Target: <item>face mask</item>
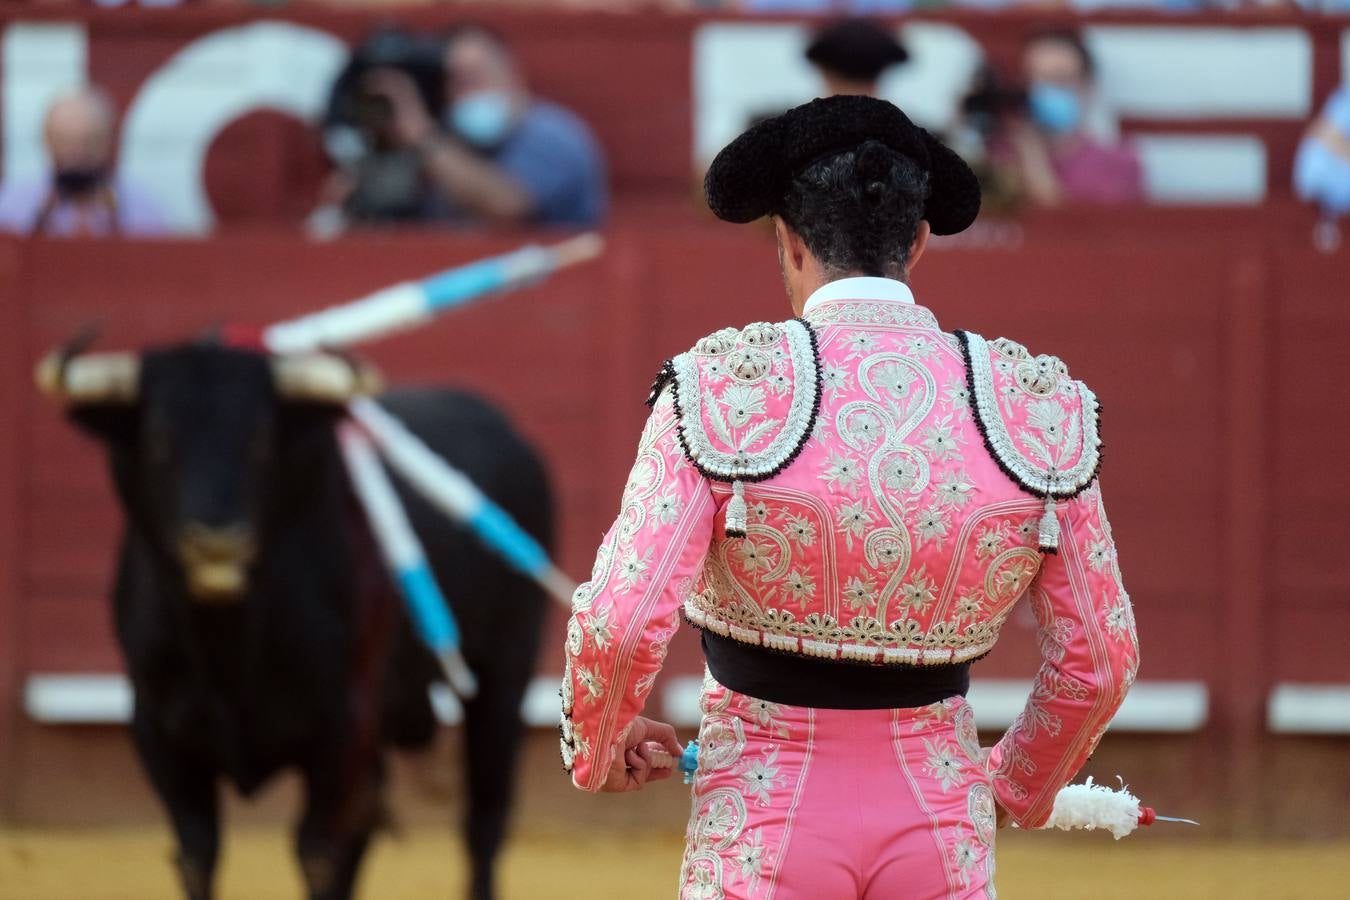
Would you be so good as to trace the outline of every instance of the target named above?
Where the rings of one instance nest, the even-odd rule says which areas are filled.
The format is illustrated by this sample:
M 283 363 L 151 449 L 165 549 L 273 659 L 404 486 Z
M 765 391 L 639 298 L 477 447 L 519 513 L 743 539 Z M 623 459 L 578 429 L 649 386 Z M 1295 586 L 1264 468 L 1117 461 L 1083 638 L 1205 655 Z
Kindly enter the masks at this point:
M 480 148 L 489 148 L 499 145 L 505 137 L 511 125 L 512 113 L 510 97 L 503 91 L 482 91 L 465 96 L 454 102 L 450 109 L 448 126 L 470 144 Z
M 106 180 L 107 170 L 103 167 L 74 167 L 63 169 L 57 169 L 54 174 L 54 184 L 58 193 L 63 196 L 70 197 L 87 195 L 97 189 Z
M 1052 133 L 1064 133 L 1074 130 L 1079 123 L 1082 114 L 1079 97 L 1073 90 L 1056 84 L 1037 82 L 1031 86 L 1028 96 L 1028 101 L 1031 115 L 1036 124 Z

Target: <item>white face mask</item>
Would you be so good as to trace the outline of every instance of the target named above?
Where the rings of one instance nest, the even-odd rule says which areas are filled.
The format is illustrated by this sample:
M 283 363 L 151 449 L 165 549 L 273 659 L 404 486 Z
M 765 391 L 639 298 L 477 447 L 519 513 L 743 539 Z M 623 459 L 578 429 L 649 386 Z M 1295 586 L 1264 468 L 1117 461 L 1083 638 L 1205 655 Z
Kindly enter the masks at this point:
M 448 120 L 445 124 L 466 141 L 474 146 L 485 149 L 497 146 L 505 139 L 512 123 L 513 112 L 511 98 L 507 92 L 496 90 L 486 90 L 465 95 L 454 102 L 448 111 Z

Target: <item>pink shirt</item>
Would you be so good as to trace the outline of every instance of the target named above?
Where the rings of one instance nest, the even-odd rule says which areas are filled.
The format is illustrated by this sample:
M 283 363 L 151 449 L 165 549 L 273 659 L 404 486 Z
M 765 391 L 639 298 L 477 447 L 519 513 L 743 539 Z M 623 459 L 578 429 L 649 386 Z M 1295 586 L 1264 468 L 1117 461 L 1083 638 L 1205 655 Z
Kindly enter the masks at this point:
M 1106 145 L 1087 138 L 1081 138 L 1070 145 L 1053 151 L 1051 164 L 1068 202 L 1109 204 L 1137 202 L 1143 199 L 1142 168 L 1135 152 L 1129 144 Z

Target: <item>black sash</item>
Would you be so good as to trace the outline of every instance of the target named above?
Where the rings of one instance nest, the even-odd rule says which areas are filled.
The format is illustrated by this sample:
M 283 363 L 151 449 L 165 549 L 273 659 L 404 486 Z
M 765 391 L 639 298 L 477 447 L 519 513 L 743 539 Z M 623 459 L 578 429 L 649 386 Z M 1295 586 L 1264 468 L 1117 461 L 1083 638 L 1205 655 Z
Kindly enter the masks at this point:
M 926 665 L 876 664 L 822 659 L 755 646 L 703 630 L 702 645 L 711 674 L 721 685 L 750 697 L 793 706 L 839 709 L 875 709 L 916 708 L 968 692 L 970 663 Z

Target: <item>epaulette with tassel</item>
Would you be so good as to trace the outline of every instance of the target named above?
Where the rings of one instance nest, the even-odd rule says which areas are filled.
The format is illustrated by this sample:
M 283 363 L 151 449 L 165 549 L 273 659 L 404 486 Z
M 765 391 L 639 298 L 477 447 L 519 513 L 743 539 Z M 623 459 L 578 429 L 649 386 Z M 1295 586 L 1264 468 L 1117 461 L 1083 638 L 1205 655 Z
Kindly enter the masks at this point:
M 1003 338 L 990 342 L 972 332 L 956 331 L 966 364 L 967 379 L 975 420 L 988 451 L 1005 474 L 1027 492 L 1045 501 L 1037 532 L 1041 552 L 1057 553 L 1060 535 L 1056 501 L 1074 497 L 1093 484 L 1100 466 L 1099 408 L 1095 395 L 1082 383 L 1071 379 L 1063 362 L 1049 355 L 1032 356 L 1024 346 Z
M 725 532 L 728 537 L 745 537 L 748 528 L 745 483 L 764 481 L 782 472 L 799 454 L 815 426 L 823 389 L 816 335 L 810 325 L 800 318 L 780 323 L 756 323 L 741 329 L 724 329 L 700 340 L 692 350 L 667 361 L 656 377 L 647 403 L 652 406 L 668 386 L 672 393 L 680 445 L 687 459 L 707 478 L 732 485 L 732 496 L 725 509 Z

